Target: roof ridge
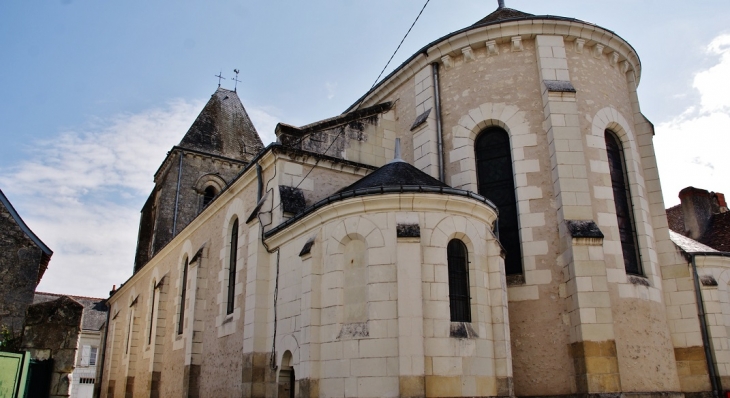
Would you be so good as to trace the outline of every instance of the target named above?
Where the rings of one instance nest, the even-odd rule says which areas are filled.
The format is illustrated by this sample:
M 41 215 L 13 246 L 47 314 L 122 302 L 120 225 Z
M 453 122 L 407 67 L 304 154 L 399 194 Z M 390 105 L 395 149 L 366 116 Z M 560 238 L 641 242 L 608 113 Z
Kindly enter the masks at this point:
M 106 298 L 93 297 L 87 296 L 82 296 L 67 294 L 58 293 L 44 292 L 37 291 L 33 294 L 35 295 L 40 294 L 59 297 L 63 297 L 64 296 L 74 298 L 88 299 L 97 300 L 106 300 Z

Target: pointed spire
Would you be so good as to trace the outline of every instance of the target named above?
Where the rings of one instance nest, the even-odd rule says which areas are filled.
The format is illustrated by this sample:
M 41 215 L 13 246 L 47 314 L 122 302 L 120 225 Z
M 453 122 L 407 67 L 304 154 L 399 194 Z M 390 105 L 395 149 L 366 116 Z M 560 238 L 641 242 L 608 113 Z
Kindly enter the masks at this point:
M 180 142 L 179 146 L 219 156 L 237 159 L 247 162 L 251 160 L 264 146 L 255 128 L 235 91 L 228 90 L 223 88 L 218 88 L 196 119 L 186 134 Z

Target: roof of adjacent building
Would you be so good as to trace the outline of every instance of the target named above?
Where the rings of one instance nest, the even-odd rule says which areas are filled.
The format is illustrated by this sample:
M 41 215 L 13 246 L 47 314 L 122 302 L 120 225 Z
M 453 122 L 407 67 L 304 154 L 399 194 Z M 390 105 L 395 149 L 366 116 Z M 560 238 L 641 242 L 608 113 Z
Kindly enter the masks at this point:
M 80 296 L 67 295 L 41 292 L 36 292 L 33 301 L 34 304 L 53 301 L 65 296 L 70 298 L 84 306 L 82 320 L 82 330 L 88 330 L 99 331 L 103 326 L 106 321 L 107 312 L 106 299 Z
M 714 214 L 711 219 L 707 232 L 701 237 L 700 241 L 711 247 L 724 252 L 730 252 L 730 212 L 723 212 L 725 213 Z
M 712 215 L 706 231 L 696 240 L 692 241 L 722 252 L 730 252 L 730 212 L 718 213 Z M 669 230 L 683 236 L 686 233 L 685 228 L 682 208 L 680 204 L 667 209 L 666 210 L 668 224 Z
M 674 231 L 670 230 L 669 232 L 670 238 L 680 249 L 686 253 L 690 254 L 695 253 L 702 253 L 719 252 L 719 251 L 685 236 L 678 233 Z
M 236 159 L 247 162 L 261 151 L 264 146 L 257 132 L 236 92 L 219 87 L 209 100 L 179 144 L 180 147 L 229 158 Z
M 39 270 L 37 283 L 39 283 L 47 267 L 53 252 L 27 225 L 20 216 L 1 189 L 0 190 L 0 202 L 7 210 L 18 226 L 24 233 L 27 237 L 33 241 L 43 253 Z

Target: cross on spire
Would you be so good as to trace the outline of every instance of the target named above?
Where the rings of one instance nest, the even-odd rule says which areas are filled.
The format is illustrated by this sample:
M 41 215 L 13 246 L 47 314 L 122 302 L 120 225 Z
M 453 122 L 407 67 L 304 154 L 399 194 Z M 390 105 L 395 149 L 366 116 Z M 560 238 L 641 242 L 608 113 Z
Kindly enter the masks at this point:
M 219 78 L 218 88 L 219 87 L 220 89 L 221 83 L 221 79 L 225 79 L 224 78 L 222 75 L 222 71 L 220 71 L 218 75 L 216 75 L 214 76 Z
M 234 86 L 234 92 L 237 92 L 237 83 L 241 81 L 237 79 L 237 78 L 240 71 L 238 69 L 234 69 L 235 77 L 231 79 L 235 81 Z

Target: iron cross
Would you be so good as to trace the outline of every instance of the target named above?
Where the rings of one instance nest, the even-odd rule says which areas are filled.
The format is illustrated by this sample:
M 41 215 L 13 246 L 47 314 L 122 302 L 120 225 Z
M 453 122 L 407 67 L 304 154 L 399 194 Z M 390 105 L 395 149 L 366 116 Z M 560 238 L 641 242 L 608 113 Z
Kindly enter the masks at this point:
M 218 73 L 220 74 L 214 76 L 219 78 L 218 88 L 219 87 L 221 86 L 221 79 L 225 79 L 224 78 L 222 75 L 222 71 Z

